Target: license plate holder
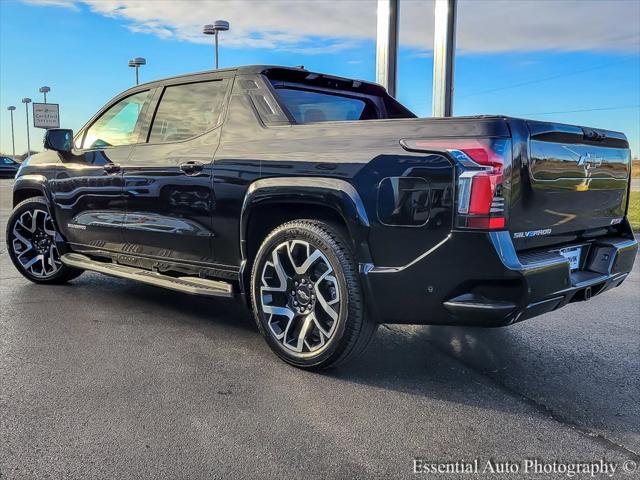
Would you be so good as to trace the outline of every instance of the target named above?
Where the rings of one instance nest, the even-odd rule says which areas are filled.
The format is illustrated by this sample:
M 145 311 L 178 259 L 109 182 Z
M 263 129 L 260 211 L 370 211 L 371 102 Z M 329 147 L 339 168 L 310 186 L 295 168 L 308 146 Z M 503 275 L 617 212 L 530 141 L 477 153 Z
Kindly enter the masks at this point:
M 578 270 L 580 266 L 580 262 L 582 250 L 582 247 L 570 247 L 559 250 L 560 255 L 561 255 L 569 261 L 570 269 L 572 271 Z

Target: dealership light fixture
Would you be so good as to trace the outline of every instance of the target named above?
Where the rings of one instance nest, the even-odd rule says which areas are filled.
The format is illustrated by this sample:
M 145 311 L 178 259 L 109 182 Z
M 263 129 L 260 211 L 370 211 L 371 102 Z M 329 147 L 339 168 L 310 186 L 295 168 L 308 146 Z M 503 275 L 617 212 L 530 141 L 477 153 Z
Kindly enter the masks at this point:
M 208 35 L 214 35 L 215 41 L 215 68 L 218 69 L 219 67 L 218 38 L 219 32 L 224 31 L 228 31 L 230 27 L 229 22 L 224 20 L 218 20 L 211 24 L 204 25 L 203 30 L 203 34 Z
M 144 65 L 146 65 L 146 59 L 142 57 L 136 57 L 130 60 L 129 59 L 128 66 L 134 68 L 135 68 L 136 81 L 136 85 L 140 84 L 139 83 L 139 68 Z
M 47 93 L 51 91 L 51 88 L 47 86 L 43 86 L 39 88 L 39 92 L 44 94 L 44 102 L 46 105 L 47 101 Z

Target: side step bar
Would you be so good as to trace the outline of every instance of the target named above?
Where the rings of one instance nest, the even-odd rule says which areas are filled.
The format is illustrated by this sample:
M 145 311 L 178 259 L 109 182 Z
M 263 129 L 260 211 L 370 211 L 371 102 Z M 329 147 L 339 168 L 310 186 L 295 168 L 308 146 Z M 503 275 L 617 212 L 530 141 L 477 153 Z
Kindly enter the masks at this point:
M 159 287 L 196 295 L 214 297 L 234 297 L 233 285 L 227 282 L 204 279 L 196 277 L 173 277 L 142 269 L 118 264 L 95 261 L 84 255 L 73 253 L 69 253 L 61 256 L 61 261 L 64 265 L 80 269 L 93 271 L 112 276 L 136 281 Z

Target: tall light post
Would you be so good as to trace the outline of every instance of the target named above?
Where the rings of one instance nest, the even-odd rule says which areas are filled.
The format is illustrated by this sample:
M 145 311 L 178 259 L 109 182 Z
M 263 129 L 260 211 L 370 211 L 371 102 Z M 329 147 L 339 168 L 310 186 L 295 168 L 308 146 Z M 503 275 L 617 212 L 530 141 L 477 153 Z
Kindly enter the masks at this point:
M 130 60 L 129 59 L 128 66 L 134 68 L 135 68 L 136 80 L 136 85 L 140 84 L 139 83 L 139 69 L 142 65 L 146 65 L 146 59 L 141 57 L 136 57 Z
M 378 0 L 377 15 L 376 69 L 376 82 L 384 86 L 392 97 L 396 97 L 397 81 L 397 62 L 399 38 L 399 0 Z
M 12 146 L 13 156 L 15 159 L 15 145 L 14 128 L 14 124 L 13 113 L 16 109 L 16 107 L 12 105 L 6 108 L 10 111 L 11 121 L 11 126 L 12 142 Z
M 224 31 L 229 31 L 230 26 L 229 22 L 224 20 L 216 20 L 213 25 L 209 24 L 203 26 L 203 34 L 208 35 L 214 35 L 215 41 L 215 68 L 218 69 L 219 65 L 218 40 L 218 36 L 219 32 Z
M 434 17 L 435 15 L 433 69 L 432 113 L 434 117 L 449 117 L 453 115 L 454 66 L 455 60 L 456 18 L 457 0 L 435 0 Z
M 22 99 L 22 103 L 26 104 L 25 105 L 26 119 L 26 123 L 27 131 L 26 129 L 27 137 L 27 155 L 29 155 L 30 151 L 30 146 L 29 125 L 29 119 L 28 108 L 28 104 L 32 102 L 33 101 L 29 98 L 26 97 Z
M 46 105 L 47 101 L 47 93 L 51 91 L 50 87 L 46 86 L 43 86 L 39 88 L 39 92 L 44 94 L 44 102 Z

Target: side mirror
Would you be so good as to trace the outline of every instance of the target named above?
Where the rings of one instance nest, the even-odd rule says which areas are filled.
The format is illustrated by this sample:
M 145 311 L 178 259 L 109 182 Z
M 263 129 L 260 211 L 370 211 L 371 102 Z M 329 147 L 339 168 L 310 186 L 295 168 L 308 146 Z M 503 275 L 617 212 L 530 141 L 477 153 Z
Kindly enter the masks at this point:
M 70 152 L 72 148 L 73 136 L 73 131 L 69 129 L 48 129 L 45 134 L 44 139 L 44 148 L 60 152 Z

